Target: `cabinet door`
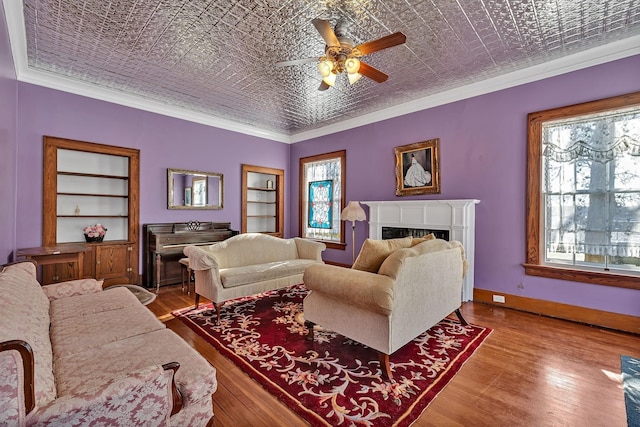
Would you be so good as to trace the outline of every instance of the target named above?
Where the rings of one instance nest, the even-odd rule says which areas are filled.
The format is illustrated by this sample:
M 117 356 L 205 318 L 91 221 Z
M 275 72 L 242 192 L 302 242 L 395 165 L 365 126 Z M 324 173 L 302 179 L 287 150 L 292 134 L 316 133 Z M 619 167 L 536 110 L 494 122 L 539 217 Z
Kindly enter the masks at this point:
M 96 252 L 95 247 L 89 251 L 85 252 L 83 257 L 82 278 L 95 278 L 96 266 Z
M 76 279 L 75 274 L 74 267 L 74 263 L 62 263 L 58 264 L 51 264 L 42 266 L 42 284 L 44 285 L 62 282 Z
M 96 262 L 95 267 L 96 271 L 95 276 L 99 279 L 105 279 L 105 285 L 136 283 L 131 280 L 130 256 L 132 249 L 131 245 L 103 245 L 96 246 L 95 250 Z

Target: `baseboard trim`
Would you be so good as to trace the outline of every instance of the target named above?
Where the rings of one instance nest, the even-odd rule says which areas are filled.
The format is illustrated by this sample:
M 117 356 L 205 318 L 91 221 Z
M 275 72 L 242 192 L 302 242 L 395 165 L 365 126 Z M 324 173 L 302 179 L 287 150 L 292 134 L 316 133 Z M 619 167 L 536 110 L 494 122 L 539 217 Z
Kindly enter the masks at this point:
M 621 314 L 548 301 L 480 289 L 474 289 L 474 302 L 479 302 L 486 303 L 501 307 L 511 308 L 543 315 L 607 328 L 636 334 L 640 334 L 640 317 Z M 494 295 L 504 297 L 505 303 L 493 302 Z

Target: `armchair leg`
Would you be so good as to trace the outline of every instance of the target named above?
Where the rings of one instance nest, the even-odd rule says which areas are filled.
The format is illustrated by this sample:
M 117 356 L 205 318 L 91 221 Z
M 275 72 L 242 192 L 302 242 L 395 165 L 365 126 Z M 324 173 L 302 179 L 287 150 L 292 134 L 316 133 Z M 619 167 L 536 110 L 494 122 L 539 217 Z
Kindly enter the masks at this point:
M 213 303 L 214 306 L 216 311 L 216 324 L 220 324 L 221 309 L 224 302 L 219 302 L 221 303 Z
M 316 325 L 312 322 L 308 321 L 305 320 L 304 324 L 308 331 L 306 337 L 305 335 L 305 340 L 309 341 L 313 341 L 314 339 L 314 325 Z
M 195 309 L 197 309 L 199 305 L 200 295 L 197 293 L 195 293 Z
M 382 373 L 382 378 L 388 381 L 392 381 L 393 379 L 393 375 L 390 366 L 389 355 L 378 351 L 378 355 L 380 366 Z
M 455 311 L 456 315 L 460 321 L 460 322 L 463 326 L 467 326 L 468 324 L 468 323 L 464 318 L 461 313 L 459 309 L 456 309 Z

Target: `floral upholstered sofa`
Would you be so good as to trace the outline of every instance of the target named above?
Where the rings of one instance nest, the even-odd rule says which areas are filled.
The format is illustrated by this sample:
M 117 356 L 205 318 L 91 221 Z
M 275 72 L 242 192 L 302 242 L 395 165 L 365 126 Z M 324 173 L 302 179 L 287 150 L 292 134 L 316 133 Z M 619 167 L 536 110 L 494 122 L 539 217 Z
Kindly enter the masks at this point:
M 41 287 L 36 278 L 36 266 L 30 262 L 22 262 L 2 267 L 0 274 L 0 426 L 32 426 L 43 425 L 68 426 L 105 425 L 130 426 L 202 426 L 213 423 L 212 395 L 217 388 L 216 371 L 207 361 L 176 334 L 170 330 L 127 289 L 122 287 L 102 291 L 102 281 L 87 279 L 60 283 Z

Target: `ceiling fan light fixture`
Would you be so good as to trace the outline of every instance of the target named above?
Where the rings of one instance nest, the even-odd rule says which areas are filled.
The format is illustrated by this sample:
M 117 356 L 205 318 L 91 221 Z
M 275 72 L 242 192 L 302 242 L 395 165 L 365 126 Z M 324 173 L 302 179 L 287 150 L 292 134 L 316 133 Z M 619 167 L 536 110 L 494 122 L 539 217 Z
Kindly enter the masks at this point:
M 336 74 L 330 72 L 328 76 L 324 76 L 323 79 L 323 80 L 326 84 L 330 86 L 334 86 L 336 79 Z
M 364 76 L 378 83 L 384 83 L 390 76 L 362 61 L 357 58 L 405 43 L 407 38 L 403 33 L 398 32 L 359 44 L 355 46 L 354 42 L 347 34 L 346 24 L 344 20 L 339 21 L 334 30 L 326 19 L 314 18 L 312 23 L 325 41 L 325 54 L 317 58 L 317 67 L 322 80 L 318 90 L 323 91 L 334 85 L 338 74 L 346 72 L 350 84 L 354 84 L 363 76 Z M 275 64 L 280 67 L 314 62 L 316 58 L 309 58 L 301 60 L 282 61 Z
M 329 60 L 326 60 L 319 62 L 318 67 L 319 72 L 322 77 L 326 78 L 333 73 L 330 72 L 333 70 L 333 62 Z
M 346 59 L 345 64 L 345 68 L 347 72 L 349 75 L 358 73 L 358 72 L 360 68 L 360 62 L 357 58 L 353 57 Z
M 348 79 L 350 84 L 353 84 L 359 80 L 362 76 L 361 74 L 356 72 L 357 73 L 348 73 Z

